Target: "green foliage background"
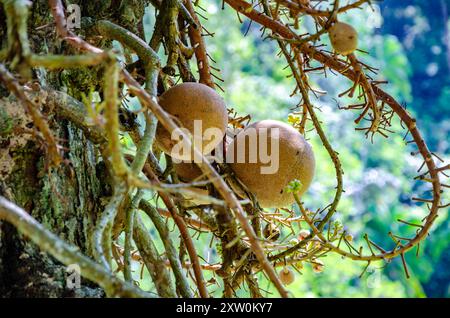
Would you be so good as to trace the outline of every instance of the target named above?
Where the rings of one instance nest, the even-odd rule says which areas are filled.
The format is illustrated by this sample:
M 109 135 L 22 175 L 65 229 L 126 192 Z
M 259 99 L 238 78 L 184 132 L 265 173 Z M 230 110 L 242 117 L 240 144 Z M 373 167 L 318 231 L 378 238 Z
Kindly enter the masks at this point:
M 450 56 L 449 31 L 450 21 L 445 12 L 450 6 L 446 0 L 420 1 L 405 1 L 386 0 L 373 6 L 376 10 L 354 10 L 340 18 L 355 25 L 360 37 L 359 48 L 370 54 L 358 53 L 364 62 L 381 69 L 376 78 L 390 81 L 385 88 L 414 113 L 432 150 L 449 160 L 450 100 L 449 70 Z M 311 77 L 314 87 L 328 94 L 313 101 L 321 108 L 320 117 L 330 140 L 340 155 L 345 173 L 344 180 L 345 192 L 335 220 L 342 222 L 358 243 L 365 232 L 382 246 L 392 247 L 392 242 L 386 234 L 390 231 L 403 236 L 413 236 L 413 231 L 397 222 L 399 218 L 413 222 L 420 220 L 425 216 L 426 207 L 411 201 L 411 197 L 423 195 L 428 189 L 421 183 L 412 182 L 422 161 L 410 154 L 414 149 L 406 145 L 402 139 L 404 134 L 399 124 L 394 127 L 395 133 L 385 139 L 378 135 L 372 144 L 360 133 L 354 130 L 354 120 L 357 114 L 337 108 L 353 102 L 347 98 L 338 99 L 337 95 L 349 87 L 350 82 L 328 72 L 328 77 Z M 245 20 L 240 24 L 235 12 L 228 7 L 222 10 L 220 1 L 200 1 L 206 12 L 198 11 L 209 19 L 201 22 L 215 37 L 207 37 L 207 46 L 210 54 L 218 62 L 214 65 L 221 69 L 223 95 L 229 106 L 243 115 L 250 114 L 253 120 L 270 118 L 286 121 L 289 114 L 299 101 L 299 96 L 290 96 L 294 86 L 283 58 L 279 57 L 276 43 L 262 37 L 260 27 Z M 406 257 L 412 277 L 407 281 L 399 259 L 387 263 L 372 264 L 364 277 L 358 278 L 366 264 L 343 259 L 331 254 L 324 259 L 325 271 L 316 275 L 307 264 L 288 289 L 297 297 L 450 297 L 450 230 L 447 218 L 448 211 L 442 211 L 431 236 L 421 247 L 419 259 L 411 251 Z M 307 134 L 316 154 L 317 166 L 315 181 L 304 200 L 311 209 L 323 208 L 332 200 L 335 185 L 334 170 L 325 150 L 313 131 Z M 199 254 L 211 263 L 220 261 L 210 234 L 201 234 L 196 241 Z M 150 36 L 155 18 L 154 12 L 148 11 L 145 20 L 146 33 Z M 261 287 L 267 288 L 267 296 L 277 295 L 276 291 L 264 282 L 265 278 L 260 275 Z M 305 19 L 300 27 L 304 30 L 311 30 L 311 22 Z M 210 291 L 218 290 L 213 295 L 220 296 L 221 286 L 211 285 Z M 287 242 L 293 238 L 292 234 L 282 233 Z M 139 282 L 149 289 L 148 278 Z M 246 290 L 238 291 L 238 296 L 248 296 Z M 320 40 L 327 44 L 329 39 L 325 36 Z M 447 192 L 443 201 L 448 202 L 450 198 Z M 214 278 L 209 272 L 206 279 Z M 135 263 L 137 273 L 140 267 Z M 156 240 L 157 233 L 153 231 Z

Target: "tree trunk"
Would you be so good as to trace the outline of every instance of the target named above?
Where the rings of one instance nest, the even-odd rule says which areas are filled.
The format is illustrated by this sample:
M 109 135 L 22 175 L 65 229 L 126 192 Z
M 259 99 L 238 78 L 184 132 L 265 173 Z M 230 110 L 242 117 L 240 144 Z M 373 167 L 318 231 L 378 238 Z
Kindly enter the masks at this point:
M 45 96 L 41 111 L 46 116 L 55 137 L 63 148 L 64 162 L 57 168 L 48 169 L 43 142 L 32 132 L 33 124 L 26 113 L 24 107 L 2 90 L 0 104 L 0 194 L 23 208 L 47 228 L 66 241 L 79 247 L 81 251 L 90 256 L 92 252 L 88 234 L 92 232 L 96 217 L 103 208 L 110 191 L 108 185 L 104 183 L 106 170 L 96 147 L 70 122 L 62 118 L 45 104 Z M 66 286 L 66 268 L 47 254 L 43 253 L 33 244 L 19 234 L 12 225 L 0 221 L 0 297 L 100 297 L 104 295 L 103 290 L 83 279 L 81 288 L 71 289 Z M 46 0 L 33 1 L 28 20 L 28 28 L 31 50 L 35 53 L 51 53 L 56 54 L 73 53 L 68 45 L 58 39 L 48 5 Z M 90 68 L 48 72 L 38 71 L 32 76 L 38 80 L 40 86 L 68 92 L 77 99 L 91 87 L 95 88 L 102 75 L 99 68 Z M 100 2 L 78 1 L 83 16 L 98 18 L 105 15 L 120 25 L 134 28 L 144 13 L 145 1 L 104 1 Z M 6 22 L 4 9 L 0 5 L 0 24 L 1 48 L 6 46 Z M 102 10 L 97 7 L 101 2 Z

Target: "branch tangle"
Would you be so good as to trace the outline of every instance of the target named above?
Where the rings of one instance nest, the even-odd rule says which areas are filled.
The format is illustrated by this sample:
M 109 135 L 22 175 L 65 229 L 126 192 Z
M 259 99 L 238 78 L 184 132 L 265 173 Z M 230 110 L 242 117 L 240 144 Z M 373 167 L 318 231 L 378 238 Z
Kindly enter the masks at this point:
M 439 176 L 439 170 L 432 159 L 432 154 L 429 150 L 416 125 L 416 120 L 391 96 L 378 87 L 376 83 L 368 81 L 362 72 L 360 64 L 354 56 L 349 57 L 352 63 L 353 69 L 346 63 L 331 55 L 319 50 L 309 43 L 302 42 L 302 39 L 287 26 L 281 22 L 274 19 L 267 15 L 255 10 L 253 5 L 242 0 L 225 0 L 232 8 L 254 21 L 271 30 L 273 33 L 292 45 L 292 46 L 306 57 L 317 61 L 326 67 L 341 74 L 349 79 L 354 83 L 358 83 L 363 75 L 364 81 L 363 86 L 366 92 L 369 92 L 370 98 L 379 100 L 390 107 L 406 125 L 414 140 L 427 166 L 430 177 L 429 179 L 432 184 L 433 200 L 426 200 L 430 203 L 428 216 L 424 220 L 425 222 L 414 238 L 408 240 L 406 244 L 398 243 L 393 250 L 389 251 L 382 250 L 381 254 L 364 256 L 359 253 L 356 254 L 347 252 L 335 247 L 329 246 L 328 247 L 339 253 L 352 259 L 366 261 L 387 259 L 402 255 L 425 239 L 436 217 L 440 207 L 441 187 Z M 294 247 L 271 258 L 274 259 L 284 257 L 296 250 Z M 291 69 L 294 74 L 300 85 L 304 84 L 302 75 L 295 75 L 300 70 L 294 69 L 291 64 Z M 362 3 L 346 6 L 345 11 L 358 6 Z M 304 93 L 303 95 L 304 99 L 308 99 Z M 330 244 L 325 239 L 324 244 Z M 372 125 L 371 132 L 375 129 Z M 320 126 L 315 124 L 316 129 Z M 302 43 L 297 46 L 296 43 Z M 284 3 L 287 1 L 279 1 Z M 376 103 L 376 100 L 371 102 Z M 304 244 L 299 244 L 299 247 Z

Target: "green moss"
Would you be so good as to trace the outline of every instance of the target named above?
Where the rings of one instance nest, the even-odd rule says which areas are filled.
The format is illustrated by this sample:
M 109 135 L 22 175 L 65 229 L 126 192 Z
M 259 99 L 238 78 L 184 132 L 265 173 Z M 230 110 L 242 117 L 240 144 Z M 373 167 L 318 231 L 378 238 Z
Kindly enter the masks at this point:
M 3 108 L 4 107 L 0 107 L 0 136 L 3 137 L 8 135 L 12 132 L 13 124 L 13 120 L 6 112 Z
M 24 148 L 14 150 L 11 154 L 14 161 L 14 169 L 6 181 L 10 188 L 15 190 L 14 192 L 15 202 L 25 208 L 32 205 L 32 201 L 37 189 L 37 185 L 38 181 L 36 177 L 37 173 L 35 165 L 37 158 L 36 153 L 32 151 L 31 142 L 29 142 Z

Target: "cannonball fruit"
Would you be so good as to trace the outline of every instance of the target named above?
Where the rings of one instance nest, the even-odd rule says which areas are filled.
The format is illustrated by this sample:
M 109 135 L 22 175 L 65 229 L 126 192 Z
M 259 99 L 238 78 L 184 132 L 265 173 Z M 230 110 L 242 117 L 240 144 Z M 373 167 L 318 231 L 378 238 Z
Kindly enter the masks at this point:
M 287 267 L 284 267 L 279 273 L 279 278 L 281 282 L 285 285 L 288 285 L 294 282 L 295 278 L 295 275 L 293 271 Z
M 188 162 L 182 161 L 178 163 L 173 162 L 173 168 L 178 177 L 181 182 L 190 183 L 190 182 L 203 180 L 203 173 L 199 167 L 193 162 Z M 189 207 L 207 204 L 211 202 L 198 197 L 193 194 L 190 195 L 184 195 L 184 200 L 183 204 L 185 207 Z M 203 196 L 208 196 L 209 194 L 208 190 L 206 189 L 194 187 L 189 187 L 188 189 Z
M 341 22 L 337 22 L 330 28 L 329 33 L 330 41 L 335 51 L 340 54 L 344 55 L 348 55 L 352 53 L 356 50 L 358 42 L 358 35 L 355 29 L 350 25 L 346 23 Z
M 201 148 L 203 154 L 208 154 L 221 142 L 225 133 L 228 121 L 228 116 L 226 106 L 224 100 L 211 88 L 203 84 L 187 82 L 174 86 L 161 95 L 159 99 L 159 103 L 163 109 L 171 115 L 175 121 L 188 130 L 194 136 L 194 142 Z M 188 147 L 184 147 L 185 151 L 180 151 L 180 147 L 174 146 L 184 144 L 180 140 L 171 138 L 171 134 L 158 122 L 156 133 L 156 142 L 160 149 L 175 159 L 184 160 L 196 160 Z M 194 122 L 197 122 L 197 130 L 194 129 Z M 201 128 L 198 126 L 201 122 Z
M 301 182 L 301 187 L 298 193 L 299 197 L 306 192 L 312 181 L 315 168 L 315 160 L 311 146 L 297 130 L 285 123 L 273 120 L 264 120 L 249 125 L 236 136 L 227 148 L 227 161 L 235 175 L 257 199 L 261 207 L 266 208 L 287 206 L 293 204 L 295 200 L 293 195 L 288 189 L 289 182 L 296 179 Z

